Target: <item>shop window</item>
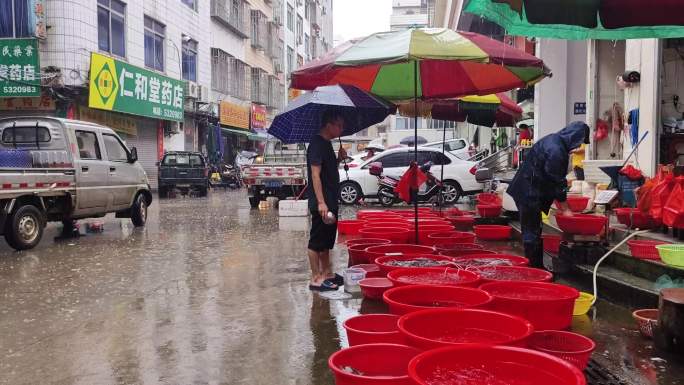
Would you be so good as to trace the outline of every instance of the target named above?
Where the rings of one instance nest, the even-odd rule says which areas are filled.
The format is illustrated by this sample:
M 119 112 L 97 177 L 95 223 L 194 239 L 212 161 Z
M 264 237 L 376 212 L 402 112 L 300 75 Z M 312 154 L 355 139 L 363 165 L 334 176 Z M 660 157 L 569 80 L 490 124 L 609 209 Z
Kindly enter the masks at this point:
M 195 82 L 197 78 L 197 59 L 198 45 L 197 41 L 188 38 L 184 36 L 182 46 L 182 79 Z
M 165 58 L 164 54 L 165 30 L 165 26 L 159 22 L 145 15 L 144 22 L 144 40 L 145 62 L 146 67 L 164 72 L 164 66 Z
M 0 38 L 10 38 L 31 37 L 33 33 L 33 29 L 31 25 L 31 19 L 30 15 L 32 12 L 29 0 L 0 0 Z
M 97 135 L 93 132 L 83 131 L 77 130 L 75 134 L 76 134 L 77 144 L 78 144 L 79 154 L 81 159 L 98 160 L 102 160 L 99 144 L 97 139 Z
M 126 36 L 125 31 L 125 9 L 126 5 L 122 2 L 117 0 L 98 0 L 98 47 L 100 51 L 107 52 L 120 57 L 125 57 L 125 40 Z

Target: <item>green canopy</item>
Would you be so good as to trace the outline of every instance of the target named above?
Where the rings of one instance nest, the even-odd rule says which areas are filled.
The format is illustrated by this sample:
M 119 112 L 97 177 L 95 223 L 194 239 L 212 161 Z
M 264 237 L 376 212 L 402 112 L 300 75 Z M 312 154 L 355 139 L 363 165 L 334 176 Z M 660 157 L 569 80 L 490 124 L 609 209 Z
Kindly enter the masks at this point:
M 546 0 L 542 1 L 524 0 L 470 0 L 463 11 L 482 17 L 503 27 L 509 35 L 576 40 L 592 39 L 617 40 L 647 38 L 671 38 L 684 37 L 684 25 L 668 25 L 628 26 L 616 28 L 606 28 L 602 20 L 626 21 L 617 25 L 630 25 L 629 22 L 641 17 L 620 15 L 615 16 L 615 11 L 610 16 L 600 0 Z M 641 13 L 646 20 L 668 20 L 663 15 L 649 16 L 652 12 L 665 13 L 670 12 L 651 2 L 659 3 L 663 0 L 644 1 L 639 10 L 623 9 L 636 6 L 634 1 L 622 3 L 622 11 L 630 15 Z M 679 15 L 684 10 L 679 9 Z

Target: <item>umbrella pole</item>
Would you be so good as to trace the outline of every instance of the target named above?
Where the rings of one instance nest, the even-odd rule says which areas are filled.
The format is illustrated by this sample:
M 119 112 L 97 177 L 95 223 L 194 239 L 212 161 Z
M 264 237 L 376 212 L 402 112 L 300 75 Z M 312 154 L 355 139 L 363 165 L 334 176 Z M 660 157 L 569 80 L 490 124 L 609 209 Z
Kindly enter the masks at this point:
M 417 151 L 418 143 L 418 114 L 418 96 L 417 92 L 418 82 L 418 61 L 414 59 L 414 128 L 414 161 L 417 168 L 418 155 Z M 415 243 L 419 245 L 418 214 L 418 186 L 415 186 L 414 197 L 414 210 L 415 220 L 414 224 L 415 238 Z
M 439 203 L 441 198 L 442 199 L 443 199 L 442 195 L 443 191 L 444 171 L 444 165 L 441 165 L 440 176 L 440 188 L 439 192 L 440 196 L 437 201 Z M 446 143 L 445 145 L 446 137 L 446 123 L 443 130 L 442 156 L 445 157 L 445 149 Z M 440 215 L 442 212 L 442 208 L 443 204 L 439 204 L 439 209 Z

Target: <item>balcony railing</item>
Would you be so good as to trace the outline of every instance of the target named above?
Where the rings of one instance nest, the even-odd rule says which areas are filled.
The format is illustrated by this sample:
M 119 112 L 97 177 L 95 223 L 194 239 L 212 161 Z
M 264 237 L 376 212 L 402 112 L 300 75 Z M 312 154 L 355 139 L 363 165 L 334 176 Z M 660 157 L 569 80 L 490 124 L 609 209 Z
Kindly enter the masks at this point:
M 248 99 L 247 98 L 246 68 L 248 68 L 246 64 L 217 48 L 212 48 L 212 88 L 218 92 L 236 97 L 244 100 Z
M 211 0 L 211 16 L 239 36 L 243 38 L 249 38 L 250 32 L 250 17 L 249 8 L 245 0 Z
M 260 11 L 256 10 L 252 10 L 250 17 L 251 39 L 251 46 L 258 49 L 267 49 L 268 35 L 268 26 L 266 16 Z

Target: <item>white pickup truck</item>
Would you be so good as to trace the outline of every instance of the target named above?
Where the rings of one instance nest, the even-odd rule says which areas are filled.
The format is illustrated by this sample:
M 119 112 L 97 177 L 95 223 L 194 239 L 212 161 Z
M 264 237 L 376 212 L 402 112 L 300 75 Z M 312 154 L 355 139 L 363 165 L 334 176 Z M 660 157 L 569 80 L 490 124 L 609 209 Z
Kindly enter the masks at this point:
M 88 122 L 46 117 L 19 117 L 0 119 L 0 231 L 10 246 L 18 250 L 33 248 L 40 242 L 46 223 L 50 221 L 61 221 L 70 227 L 73 220 L 94 217 L 101 217 L 110 212 L 121 218 L 130 218 L 135 226 L 144 226 L 147 218 L 147 207 L 153 202 L 148 180 L 142 167 L 137 161 L 137 151 L 135 147 L 129 150 L 115 132 L 109 128 Z
M 260 201 L 270 196 L 278 197 L 281 201 L 289 197 L 297 197 L 306 185 L 306 146 L 302 144 L 283 144 L 279 141 L 270 140 L 266 143 L 264 153 L 256 158 L 252 164 L 243 167 L 241 171 L 244 185 L 247 187 L 250 205 L 253 209 L 258 206 Z

